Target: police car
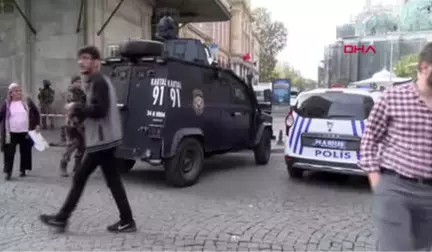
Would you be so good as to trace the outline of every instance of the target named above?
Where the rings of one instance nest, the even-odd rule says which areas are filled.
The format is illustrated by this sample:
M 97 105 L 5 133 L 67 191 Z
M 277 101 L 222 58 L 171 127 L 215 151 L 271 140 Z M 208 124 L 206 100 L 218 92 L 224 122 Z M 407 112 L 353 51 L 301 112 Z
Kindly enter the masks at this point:
M 364 175 L 363 171 L 356 165 L 360 157 L 359 150 L 361 137 L 365 130 L 366 120 L 376 100 L 380 98 L 380 93 L 359 89 L 316 89 L 310 91 L 304 92 L 299 95 L 294 106 L 286 118 L 286 127 L 285 156 L 288 172 L 291 178 L 300 178 L 305 170 L 325 171 L 330 172 L 350 174 Z

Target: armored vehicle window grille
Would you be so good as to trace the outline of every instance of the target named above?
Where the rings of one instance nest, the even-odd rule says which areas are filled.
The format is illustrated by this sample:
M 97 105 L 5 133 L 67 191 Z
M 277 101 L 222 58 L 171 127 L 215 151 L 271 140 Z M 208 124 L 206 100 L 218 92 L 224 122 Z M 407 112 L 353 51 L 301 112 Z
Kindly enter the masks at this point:
M 0 0 L 0 14 L 6 14 L 13 13 L 15 9 L 15 6 L 13 0 Z
M 111 44 L 113 45 L 109 45 L 107 46 L 106 55 L 108 57 L 120 57 L 120 54 L 119 45 L 115 44 Z
M 373 98 L 364 95 L 340 93 L 323 93 L 321 94 L 309 94 L 302 96 L 300 96 L 295 109 L 298 114 L 303 117 L 322 119 L 343 119 L 362 120 L 367 119 L 374 104 Z
M 170 49 L 172 50 L 168 50 L 169 55 L 176 58 L 185 59 L 186 55 L 186 46 L 184 44 L 176 43 Z
M 248 97 L 244 88 L 240 87 L 237 85 L 233 85 L 232 89 L 233 95 L 234 103 L 239 104 L 249 105 L 249 101 Z

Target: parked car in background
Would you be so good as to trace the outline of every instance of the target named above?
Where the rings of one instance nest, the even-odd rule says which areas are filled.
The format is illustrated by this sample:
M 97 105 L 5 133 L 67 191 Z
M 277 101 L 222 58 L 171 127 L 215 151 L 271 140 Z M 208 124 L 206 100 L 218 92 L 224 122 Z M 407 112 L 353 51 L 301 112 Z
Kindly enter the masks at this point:
M 293 178 L 299 178 L 303 176 L 304 171 L 322 171 L 338 173 L 361 175 L 366 175 L 357 165 L 360 155 L 359 151 L 361 138 L 364 132 L 366 121 L 374 104 L 381 96 L 381 92 L 372 91 L 360 89 L 317 89 L 301 93 L 297 99 L 297 103 L 288 114 L 286 118 L 286 124 L 285 159 L 289 175 Z

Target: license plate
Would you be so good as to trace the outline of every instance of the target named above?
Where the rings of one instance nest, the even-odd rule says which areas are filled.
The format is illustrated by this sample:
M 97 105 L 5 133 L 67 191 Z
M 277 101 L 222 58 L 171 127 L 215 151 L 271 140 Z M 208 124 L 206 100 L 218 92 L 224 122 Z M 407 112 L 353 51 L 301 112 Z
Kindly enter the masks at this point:
M 311 147 L 320 148 L 326 148 L 333 149 L 346 150 L 347 148 L 347 141 L 338 140 L 322 139 L 312 139 L 311 143 Z

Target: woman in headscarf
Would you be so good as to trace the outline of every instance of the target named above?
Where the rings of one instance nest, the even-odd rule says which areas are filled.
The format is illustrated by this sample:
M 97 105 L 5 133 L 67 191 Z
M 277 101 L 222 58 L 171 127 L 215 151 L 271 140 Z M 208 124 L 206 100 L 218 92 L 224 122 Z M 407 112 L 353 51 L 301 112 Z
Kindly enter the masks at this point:
M 0 123 L 1 149 L 4 154 L 4 171 L 6 180 L 10 180 L 12 173 L 15 153 L 17 145 L 19 145 L 20 153 L 20 176 L 22 177 L 26 176 L 26 171 L 31 170 L 32 168 L 32 150 L 33 142 L 28 134 L 29 131 L 35 130 L 39 131 L 40 119 L 40 114 L 38 109 L 34 102 L 23 94 L 21 86 L 15 83 L 11 83 L 8 89 L 8 94 L 3 104 L 0 109 Z

